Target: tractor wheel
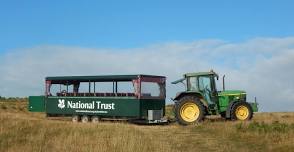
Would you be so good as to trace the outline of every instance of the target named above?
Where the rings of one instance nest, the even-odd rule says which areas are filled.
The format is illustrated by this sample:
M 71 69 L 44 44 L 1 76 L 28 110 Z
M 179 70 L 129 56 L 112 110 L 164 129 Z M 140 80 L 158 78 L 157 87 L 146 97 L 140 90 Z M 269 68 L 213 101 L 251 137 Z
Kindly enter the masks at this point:
M 237 103 L 233 105 L 231 112 L 231 120 L 240 120 L 242 121 L 251 120 L 253 116 L 253 111 L 251 106 L 246 102 L 237 102 Z
M 182 125 L 188 125 L 196 123 L 201 121 L 205 118 L 204 117 L 205 112 L 204 107 L 200 101 L 199 98 L 191 96 L 185 96 L 181 98 L 176 106 L 176 117 L 178 122 Z

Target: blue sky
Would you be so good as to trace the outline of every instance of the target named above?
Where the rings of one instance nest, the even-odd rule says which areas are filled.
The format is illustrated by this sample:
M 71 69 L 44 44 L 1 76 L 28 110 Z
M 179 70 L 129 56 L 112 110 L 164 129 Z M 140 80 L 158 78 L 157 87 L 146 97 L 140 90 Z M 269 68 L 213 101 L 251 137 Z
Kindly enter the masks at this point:
M 117 74 L 135 74 L 140 73 L 162 75 L 167 76 L 167 103 L 171 103 L 170 98 L 183 89 L 170 84 L 171 81 L 181 78 L 183 73 L 190 72 L 206 71 L 213 69 L 220 75 L 226 74 L 226 83 L 227 89 L 237 89 L 246 90 L 248 101 L 253 101 L 255 96 L 258 100 L 262 111 L 294 111 L 294 70 L 292 70 L 294 66 L 294 1 L 248 0 L 244 1 L 238 0 L 227 1 L 223 0 L 187 1 L 158 0 L 138 1 L 110 1 L 80 1 L 52 0 L 48 1 L 10 0 L 0 2 L 0 74 L 0 96 L 13 97 L 24 97 L 32 95 L 42 95 L 44 91 L 44 77 L 60 75 L 94 75 Z
M 105 1 L 74 1 L 70 0 L 66 1 L 54 0 L 46 1 L 18 0 L 12 0 L 8 1 L 2 1 L 0 7 L 0 52 L 6 52 L 12 49 L 21 48 L 26 48 L 41 45 L 62 45 L 77 46 L 95 48 L 127 48 L 142 47 L 153 44 L 178 41 L 183 42 L 188 42 L 201 39 L 219 39 L 231 42 L 236 42 L 258 37 L 285 37 L 294 35 L 294 22 L 293 18 L 294 10 L 294 2 L 285 0 L 279 1 L 261 0 L 257 1 L 251 0 L 243 1 L 239 0 L 225 1 L 214 1 L 210 0 L 200 1 L 179 1 L 165 0 L 161 1 L 157 0 L 139 1 L 113 1 L 109 0 Z

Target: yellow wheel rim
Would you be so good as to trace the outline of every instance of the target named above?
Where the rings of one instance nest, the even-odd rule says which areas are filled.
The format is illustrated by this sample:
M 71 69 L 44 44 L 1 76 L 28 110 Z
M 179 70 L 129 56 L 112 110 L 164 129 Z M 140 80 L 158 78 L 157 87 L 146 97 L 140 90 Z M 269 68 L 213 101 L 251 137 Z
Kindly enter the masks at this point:
M 185 103 L 181 108 L 180 111 L 180 115 L 183 120 L 187 122 L 192 122 L 196 121 L 200 114 L 200 110 L 198 106 L 195 103 L 191 102 L 187 102 L 189 103 Z
M 249 114 L 249 110 L 246 106 L 240 105 L 242 106 L 238 106 L 235 113 L 238 120 L 246 120 L 248 118 Z

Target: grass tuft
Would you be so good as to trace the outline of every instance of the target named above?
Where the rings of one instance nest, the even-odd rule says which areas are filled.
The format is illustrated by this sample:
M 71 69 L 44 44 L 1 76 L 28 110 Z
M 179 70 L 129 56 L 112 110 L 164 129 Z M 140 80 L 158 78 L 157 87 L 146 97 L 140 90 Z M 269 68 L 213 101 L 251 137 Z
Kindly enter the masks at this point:
M 294 131 L 294 124 L 292 124 L 280 123 L 279 121 L 275 121 L 271 123 L 259 122 L 253 121 L 253 122 L 248 124 L 244 123 L 239 123 L 236 125 L 236 129 L 239 131 L 244 132 L 251 132 L 268 133 L 288 133 L 290 131 Z

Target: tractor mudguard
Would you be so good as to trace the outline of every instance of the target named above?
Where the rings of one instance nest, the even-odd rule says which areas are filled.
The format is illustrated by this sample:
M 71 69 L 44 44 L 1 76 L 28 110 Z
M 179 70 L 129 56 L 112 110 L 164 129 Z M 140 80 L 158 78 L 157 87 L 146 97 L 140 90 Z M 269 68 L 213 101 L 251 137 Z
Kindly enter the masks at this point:
M 191 92 L 193 91 L 189 92 L 182 92 L 176 95 L 176 97 L 172 100 L 176 101 L 174 100 L 180 101 L 178 100 L 184 96 L 191 95 L 191 96 L 195 96 L 199 97 L 200 101 L 202 102 L 205 107 L 208 107 L 208 103 L 207 102 L 204 98 L 202 94 L 199 92 L 195 91 Z
M 179 100 L 182 96 L 189 95 L 195 95 L 201 98 L 203 98 L 203 96 L 200 92 L 192 91 L 194 92 L 190 91 L 188 92 L 182 92 L 178 93 L 174 99 L 172 100 Z

